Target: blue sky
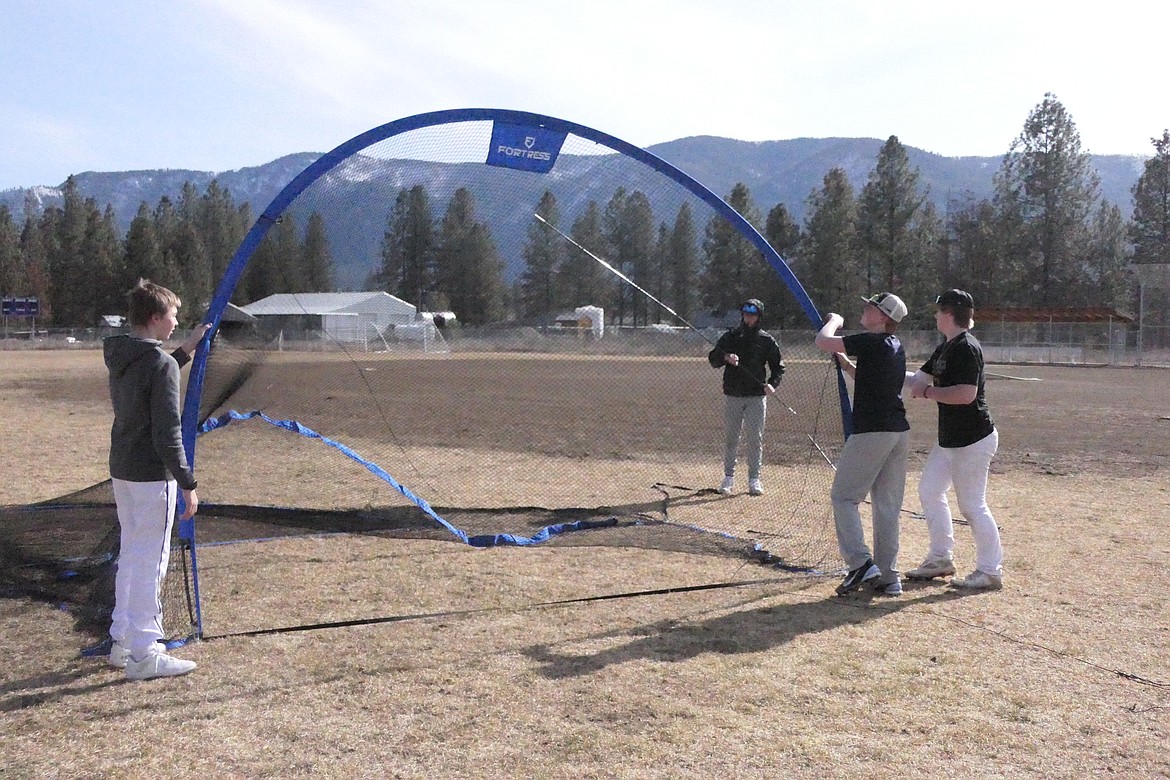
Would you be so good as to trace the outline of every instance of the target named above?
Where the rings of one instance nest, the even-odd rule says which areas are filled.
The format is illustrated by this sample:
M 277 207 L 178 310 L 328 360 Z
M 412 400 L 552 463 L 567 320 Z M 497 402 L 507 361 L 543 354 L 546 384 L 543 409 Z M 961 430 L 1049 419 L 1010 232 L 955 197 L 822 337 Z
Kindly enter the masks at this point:
M 369 128 L 421 112 L 464 107 L 512 108 L 547 114 L 596 128 L 642 147 L 696 134 L 756 141 L 811 137 L 889 137 L 944 156 L 1002 156 L 1046 92 L 1055 93 L 1077 124 L 1084 149 L 1093 153 L 1150 155 L 1150 140 L 1170 125 L 1170 103 L 1165 90 L 1165 35 L 1170 23 L 1168 6 L 1123 0 L 1102 4 L 986 0 L 981 3 L 805 0 L 592 0 L 588 2 L 473 0 L 181 0 L 161 3 L 136 0 L 0 0 L 0 188 L 60 184 L 70 173 L 166 168 L 225 172 L 297 152 L 325 152 Z

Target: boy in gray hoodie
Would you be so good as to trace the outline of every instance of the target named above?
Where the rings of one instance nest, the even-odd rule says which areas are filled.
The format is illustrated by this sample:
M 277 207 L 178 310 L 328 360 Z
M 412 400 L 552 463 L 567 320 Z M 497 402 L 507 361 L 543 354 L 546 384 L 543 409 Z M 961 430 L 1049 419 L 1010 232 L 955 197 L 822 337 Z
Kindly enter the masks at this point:
M 183 519 L 192 518 L 198 509 L 197 484 L 187 460 L 181 438 L 179 361 L 185 364 L 209 326 L 203 324 L 183 346 L 170 356 L 162 348 L 162 342 L 171 336 L 177 324 L 177 312 L 181 302 L 173 292 L 142 278 L 128 294 L 130 333 L 105 338 L 103 347 L 114 414 L 109 463 L 120 528 L 120 550 L 115 581 L 115 606 L 112 619 L 110 665 L 124 668 L 128 679 L 137 680 L 186 674 L 197 664 L 168 655 L 161 643 L 163 636 L 160 590 L 166 572 L 178 491 L 182 492 L 184 507 Z

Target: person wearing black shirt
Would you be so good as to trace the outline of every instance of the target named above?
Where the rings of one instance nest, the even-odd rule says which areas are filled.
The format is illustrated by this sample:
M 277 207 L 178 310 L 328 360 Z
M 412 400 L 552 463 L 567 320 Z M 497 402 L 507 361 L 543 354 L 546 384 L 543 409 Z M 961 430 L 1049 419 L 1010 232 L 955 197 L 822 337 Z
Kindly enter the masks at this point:
M 847 373 L 854 377 L 853 426 L 837 464 L 831 494 L 838 545 L 849 572 L 836 591 L 841 595 L 866 587 L 893 597 L 903 593 L 896 561 L 899 549 L 899 519 L 904 493 L 910 443 L 910 430 L 901 393 L 906 379 L 906 354 L 895 332 L 908 309 L 902 299 L 890 293 L 880 293 L 863 299 L 865 304 L 861 317 L 862 332 L 842 337 L 835 335 L 844 322 L 841 316 L 832 312 L 816 338 L 816 347 L 833 354 Z M 873 553 L 866 544 L 859 507 L 868 495 L 872 497 Z
M 764 308 L 760 300 L 752 298 L 740 307 L 741 325 L 723 334 L 708 355 L 710 366 L 723 369 L 722 386 L 725 399 L 725 437 L 724 478 L 719 489 L 719 493 L 730 494 L 733 488 L 738 446 L 741 430 L 746 430 L 749 494 L 756 496 L 763 494 L 761 475 L 767 396 L 774 394 L 784 371 L 781 352 L 775 339 L 760 327 Z
M 927 580 L 954 574 L 953 552 L 954 538 L 951 512 L 946 491 L 953 486 L 960 511 L 970 524 L 976 551 L 975 569 L 968 576 L 951 579 L 952 586 L 971 589 L 1000 589 L 1003 582 L 1003 555 L 998 528 L 985 499 L 990 463 L 998 448 L 998 432 L 992 420 L 984 392 L 985 375 L 982 348 L 972 333 L 974 305 L 972 295 L 962 290 L 950 289 L 936 299 L 935 323 L 946 339 L 910 381 L 913 397 L 929 399 L 938 405 L 938 441 L 927 457 L 920 480 L 919 494 L 930 537 L 930 549 L 921 566 L 906 573 L 909 578 Z

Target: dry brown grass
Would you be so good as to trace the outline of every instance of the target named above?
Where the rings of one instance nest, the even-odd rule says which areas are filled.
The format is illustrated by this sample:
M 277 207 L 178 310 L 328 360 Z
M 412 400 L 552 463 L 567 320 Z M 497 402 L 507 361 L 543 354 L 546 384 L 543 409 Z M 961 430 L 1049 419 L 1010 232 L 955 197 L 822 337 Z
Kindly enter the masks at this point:
M 77 638 L 65 613 L 15 598 L 0 601 L 0 778 L 106 777 L 701 778 L 1010 777 L 1170 777 L 1170 607 L 1170 540 L 1170 429 L 1150 411 L 1166 403 L 1167 374 L 1046 368 L 1044 382 L 995 384 L 992 398 L 1005 438 L 990 497 L 1005 539 L 1007 582 L 1002 592 L 959 597 L 940 585 L 912 586 L 901 599 L 834 598 L 835 580 L 787 575 L 722 559 L 631 549 L 467 549 L 451 543 L 372 539 L 311 539 L 207 549 L 200 554 L 213 609 L 209 635 L 323 619 L 458 612 L 337 629 L 212 639 L 178 651 L 201 665 L 193 675 L 173 680 L 130 683 L 97 661 L 79 659 Z M 100 359 L 92 353 L 0 352 L 0 414 L 5 438 L 0 503 L 45 499 L 104 479 L 108 405 L 104 397 L 70 395 L 60 385 L 100 379 Z M 765 578 L 739 587 L 545 606 L 539 604 L 582 595 Z M 904 522 L 903 563 L 926 549 L 922 523 Z M 958 558 L 971 562 L 970 535 L 960 527 Z M 916 418 L 916 447 L 928 443 L 931 426 Z

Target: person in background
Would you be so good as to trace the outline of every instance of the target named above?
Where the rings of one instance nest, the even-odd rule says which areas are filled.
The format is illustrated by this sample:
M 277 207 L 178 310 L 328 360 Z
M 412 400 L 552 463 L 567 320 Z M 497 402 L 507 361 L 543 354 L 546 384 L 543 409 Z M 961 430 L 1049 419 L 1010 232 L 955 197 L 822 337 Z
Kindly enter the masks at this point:
M 836 335 L 845 320 L 838 314 L 830 313 L 815 342 L 817 347 L 834 355 L 845 371 L 854 378 L 853 425 L 837 463 L 831 494 L 838 545 L 849 572 L 836 590 L 840 596 L 865 586 L 892 597 L 903 593 L 896 562 L 899 549 L 899 518 L 902 507 L 910 446 L 910 430 L 901 393 L 907 377 L 905 350 L 895 333 L 908 308 L 894 293 L 882 292 L 865 299 L 860 320 L 863 331 L 843 337 Z M 868 495 L 872 497 L 872 555 L 865 541 L 859 505 Z
M 174 331 L 181 302 L 173 292 L 142 278 L 128 294 L 129 332 L 104 339 L 103 348 L 114 414 L 109 463 L 120 528 L 120 549 L 115 580 L 115 603 L 110 632 L 113 643 L 108 663 L 125 669 L 127 679 L 140 680 L 185 674 L 197 668 L 195 662 L 176 658 L 164 652 L 160 591 L 167 567 L 178 492 L 182 492 L 185 520 L 193 517 L 198 508 L 197 483 L 189 466 L 181 439 L 179 356 L 184 364 L 209 327 L 204 325 L 172 356 L 163 351 L 162 344 Z
M 930 547 L 922 565 L 906 573 L 909 579 L 926 580 L 955 574 L 953 558 L 954 534 L 947 490 L 953 486 L 960 511 L 970 524 L 976 551 L 975 568 L 969 575 L 952 579 L 951 586 L 969 589 L 1001 589 L 1003 582 L 1003 555 L 998 527 L 987 504 L 986 495 L 990 463 L 998 448 L 998 435 L 985 398 L 984 356 L 978 340 L 968 331 L 973 327 L 974 302 L 970 293 L 952 288 L 935 299 L 935 324 L 946 339 L 910 380 L 913 397 L 934 401 L 938 408 L 938 439 L 926 459 L 919 486 L 919 496 L 929 532 Z
M 724 477 L 719 489 L 721 494 L 730 494 L 733 489 L 738 447 L 741 431 L 746 435 L 749 495 L 763 495 L 761 475 L 767 396 L 774 394 L 784 372 L 782 356 L 776 340 L 761 328 L 764 306 L 758 299 L 751 298 L 740 306 L 741 324 L 723 334 L 708 355 L 710 366 L 723 369 L 722 387 L 725 398 L 724 418 L 725 432 Z

